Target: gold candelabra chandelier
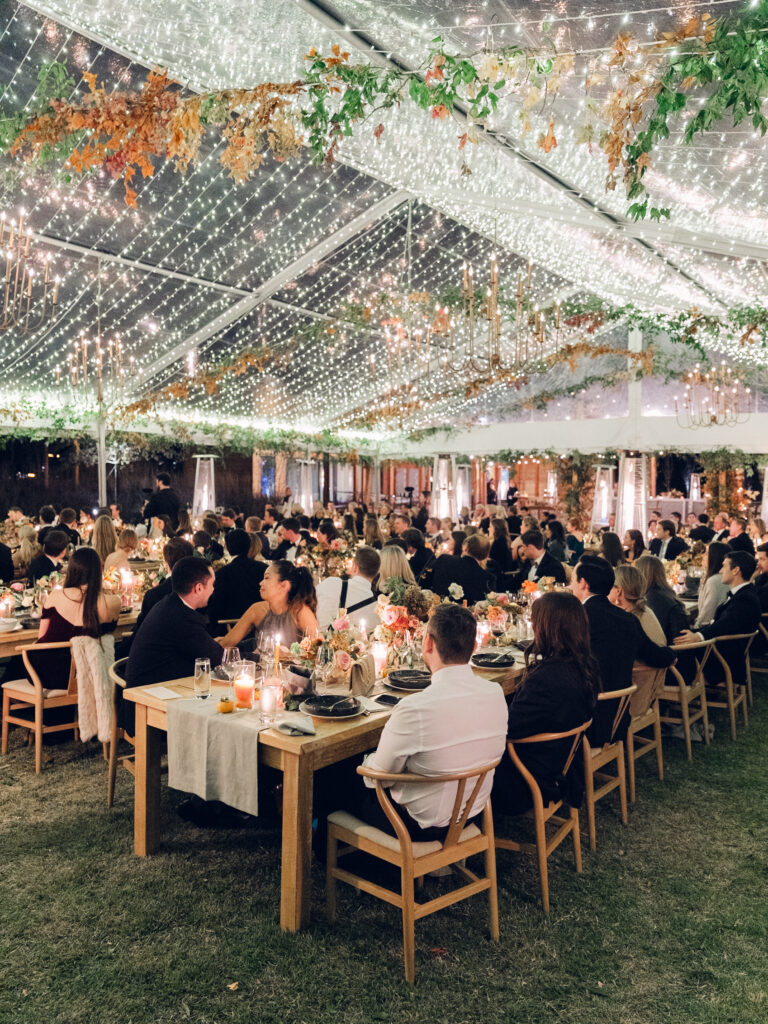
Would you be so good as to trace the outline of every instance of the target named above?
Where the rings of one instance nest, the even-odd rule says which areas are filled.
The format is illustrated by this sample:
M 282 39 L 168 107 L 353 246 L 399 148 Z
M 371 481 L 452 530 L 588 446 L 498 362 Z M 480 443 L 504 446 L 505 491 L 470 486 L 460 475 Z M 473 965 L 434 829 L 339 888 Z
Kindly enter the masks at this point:
M 35 264 L 32 232 L 25 227 L 25 215 L 23 210 L 16 220 L 8 218 L 5 212 L 0 213 L 0 256 L 5 255 L 5 276 L 3 284 L 3 305 L 0 320 L 0 331 L 12 329 L 21 334 L 34 332 L 53 319 L 58 298 L 59 277 L 51 281 L 49 255 L 44 256 L 42 269 L 36 269 Z
M 718 425 L 732 426 L 746 421 L 750 413 L 749 409 L 751 389 L 745 387 L 723 360 L 720 365 L 705 372 L 698 363 L 686 377 L 682 396 L 674 395 L 676 421 L 684 428 L 693 429 Z

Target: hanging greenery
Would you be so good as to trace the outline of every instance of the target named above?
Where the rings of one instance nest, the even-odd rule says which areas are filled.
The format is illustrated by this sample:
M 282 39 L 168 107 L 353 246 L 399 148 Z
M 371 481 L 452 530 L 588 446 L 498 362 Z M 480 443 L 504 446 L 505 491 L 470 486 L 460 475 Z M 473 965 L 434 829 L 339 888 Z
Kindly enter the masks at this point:
M 266 82 L 247 89 L 225 89 L 189 96 L 163 71 L 150 72 L 142 90 L 110 93 L 88 72 L 83 73 L 90 93 L 78 102 L 68 101 L 75 83 L 62 63 L 42 65 L 33 102 L 0 122 L 0 148 L 38 166 L 61 167 L 78 174 L 102 167 L 125 183 L 126 203 L 136 205 L 135 176 L 152 177 L 157 159 L 170 159 L 181 173 L 198 160 L 203 136 L 210 128 L 219 131 L 224 141 L 220 161 L 235 181 L 244 182 L 264 163 L 268 149 L 279 161 L 297 155 L 305 144 L 317 162 L 333 162 L 341 141 L 369 122 L 378 142 L 385 129 L 378 116 L 408 100 L 441 121 L 453 116 L 458 120 L 457 150 L 479 143 L 486 132 L 493 131 L 495 115 L 513 100 L 523 135 L 532 130 L 534 114 L 546 128 L 536 138 L 537 147 L 548 154 L 559 145 L 553 100 L 574 72 L 577 52 L 560 52 L 545 20 L 540 48 L 488 47 L 471 55 L 448 52 L 441 36 L 435 38 L 416 72 L 349 61 L 350 53 L 335 45 L 327 55 L 310 49 L 302 77 L 289 83 Z M 609 166 L 605 189 L 613 190 L 623 178 L 632 219 L 669 217 L 670 209 L 650 204 L 645 178 L 659 144 L 670 136 L 672 123 L 689 116 L 681 140 L 687 146 L 698 136 L 749 121 L 764 136 L 768 122 L 761 106 L 768 93 L 768 0 L 762 0 L 751 8 L 716 20 L 707 12 L 650 42 L 623 31 L 597 61 L 593 52 L 584 88 L 583 118 L 575 128 L 574 140 L 603 152 Z M 461 173 L 472 174 L 465 159 Z

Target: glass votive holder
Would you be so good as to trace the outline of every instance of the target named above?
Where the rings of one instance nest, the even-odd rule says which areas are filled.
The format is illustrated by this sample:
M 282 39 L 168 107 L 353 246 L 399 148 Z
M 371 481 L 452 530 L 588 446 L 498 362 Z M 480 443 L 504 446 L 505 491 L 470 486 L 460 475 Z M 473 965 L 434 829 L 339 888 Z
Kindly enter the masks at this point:
M 277 721 L 278 715 L 278 710 L 282 696 L 282 684 L 279 678 L 273 676 L 269 676 L 264 679 L 261 689 L 260 696 L 260 709 L 262 722 L 267 725 L 272 725 Z
M 237 708 L 244 709 L 252 708 L 255 695 L 256 669 L 255 663 L 248 661 L 235 662 L 232 668 L 232 683 Z

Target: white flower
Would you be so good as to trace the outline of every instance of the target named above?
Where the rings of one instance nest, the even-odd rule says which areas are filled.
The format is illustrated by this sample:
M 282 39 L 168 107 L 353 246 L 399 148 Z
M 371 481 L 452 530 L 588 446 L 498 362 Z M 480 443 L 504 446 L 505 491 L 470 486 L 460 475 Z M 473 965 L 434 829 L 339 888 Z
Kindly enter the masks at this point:
M 464 595 L 463 587 L 456 583 L 452 583 L 448 588 L 448 592 L 451 598 L 457 601 L 463 599 Z

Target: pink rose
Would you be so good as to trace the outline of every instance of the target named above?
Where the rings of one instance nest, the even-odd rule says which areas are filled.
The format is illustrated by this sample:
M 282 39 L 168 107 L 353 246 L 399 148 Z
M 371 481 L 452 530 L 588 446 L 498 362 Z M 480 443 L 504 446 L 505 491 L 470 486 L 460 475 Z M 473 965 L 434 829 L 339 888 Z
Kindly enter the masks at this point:
M 347 651 L 341 650 L 335 651 L 334 662 L 337 668 L 342 671 L 346 671 L 350 668 L 352 659 Z
M 338 551 L 341 547 L 341 542 L 339 538 L 336 538 L 330 542 L 330 546 L 331 550 Z
M 500 594 L 497 598 L 499 604 L 509 604 L 510 600 L 508 594 Z
M 348 630 L 350 627 L 350 622 L 349 617 L 343 616 L 334 620 L 332 624 L 333 629 L 338 632 Z
M 381 609 L 380 614 L 382 621 L 385 626 L 392 627 L 397 621 L 399 616 L 398 607 L 390 605 Z
M 16 582 L 11 584 L 10 589 L 16 592 L 22 592 L 25 588 L 24 583 L 20 582 Z

